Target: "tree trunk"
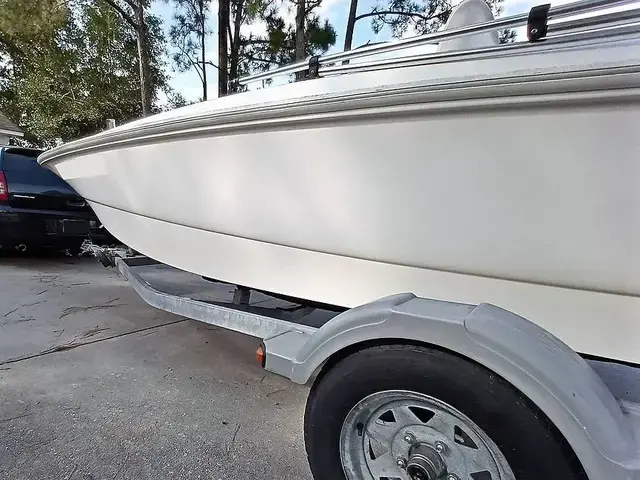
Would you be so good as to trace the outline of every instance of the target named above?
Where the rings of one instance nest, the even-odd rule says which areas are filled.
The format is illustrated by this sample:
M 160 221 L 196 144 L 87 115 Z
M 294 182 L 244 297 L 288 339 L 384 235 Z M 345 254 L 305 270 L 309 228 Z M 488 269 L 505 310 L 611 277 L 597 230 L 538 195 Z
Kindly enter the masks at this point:
M 295 61 L 301 61 L 306 58 L 305 45 L 305 32 L 306 2 L 305 0 L 297 0 L 296 24 L 295 43 Z
M 344 50 L 346 51 L 351 50 L 354 30 L 356 19 L 357 8 L 358 4 L 358 0 L 351 0 L 350 7 L 346 29 L 345 33 Z
M 151 112 L 151 83 L 149 61 L 147 30 L 146 23 L 144 17 L 144 7 L 141 0 L 136 3 L 135 13 L 136 17 L 136 29 L 137 43 L 140 77 L 140 86 L 142 106 L 142 115 L 147 117 Z
M 306 57 L 305 46 L 305 31 L 306 5 L 306 0 L 297 0 L 297 8 L 295 22 L 296 29 L 295 34 L 295 62 L 303 61 Z M 296 81 L 303 80 L 305 77 L 305 72 L 296 72 Z
M 230 80 L 234 80 L 238 78 L 239 60 L 240 36 L 240 32 L 244 7 L 244 0 L 237 0 L 234 19 L 233 20 L 233 35 L 231 48 L 230 67 Z
M 200 30 L 201 40 L 201 49 L 202 71 L 203 98 L 205 102 L 208 98 L 207 92 L 208 88 L 207 81 L 206 62 L 206 54 L 205 39 L 206 29 L 205 25 L 204 4 L 204 0 L 199 0 L 199 10 L 201 25 L 200 24 L 201 32 Z
M 218 93 L 220 97 L 226 95 L 228 92 L 228 51 L 227 32 L 229 28 L 230 15 L 229 14 L 230 0 L 219 0 L 218 21 Z

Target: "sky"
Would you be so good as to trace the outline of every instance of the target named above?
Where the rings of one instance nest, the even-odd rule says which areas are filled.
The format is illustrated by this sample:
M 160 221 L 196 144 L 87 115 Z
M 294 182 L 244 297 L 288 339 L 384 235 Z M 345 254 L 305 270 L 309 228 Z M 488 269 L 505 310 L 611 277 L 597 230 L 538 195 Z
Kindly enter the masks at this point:
M 337 31 L 337 42 L 328 52 L 341 51 L 344 40 L 344 33 L 350 0 L 324 0 L 316 12 L 323 18 L 327 18 Z M 183 95 L 187 100 L 196 101 L 202 96 L 202 87 L 196 72 L 192 70 L 184 73 L 175 72 L 170 64 L 167 71 L 172 78 L 169 83 L 172 88 Z M 356 23 L 353 42 L 354 47 L 370 42 L 390 40 L 390 31 L 384 30 L 377 35 L 372 32 L 370 23 L 367 19 Z M 542 0 L 504 0 L 502 16 L 508 16 L 528 12 L 531 7 L 546 2 Z M 211 4 L 209 15 L 209 27 L 213 33 L 208 37 L 207 46 L 209 53 L 209 59 L 215 61 L 217 54 L 217 2 L 213 0 Z M 156 0 L 152 6 L 151 11 L 162 18 L 165 30 L 168 30 L 172 21 L 173 9 L 173 1 Z M 208 90 L 209 99 L 217 96 L 217 74 L 214 68 L 210 67 L 209 73 L 211 80 Z M 358 13 L 368 12 L 380 0 L 359 0 Z M 246 34 L 252 31 L 259 33 L 264 28 L 260 25 L 245 25 L 242 32 Z M 553 6 L 569 3 L 575 0 L 553 0 L 549 2 Z M 292 10 L 284 17 L 293 22 L 295 14 Z M 518 38 L 522 38 L 524 27 L 517 30 Z M 624 8 L 631 8 L 632 5 Z

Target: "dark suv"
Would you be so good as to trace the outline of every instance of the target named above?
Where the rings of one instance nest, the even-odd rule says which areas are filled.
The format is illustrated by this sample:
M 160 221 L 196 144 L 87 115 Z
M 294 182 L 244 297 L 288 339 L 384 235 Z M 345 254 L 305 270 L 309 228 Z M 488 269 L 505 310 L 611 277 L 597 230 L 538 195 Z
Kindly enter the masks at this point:
M 8 146 L 0 147 L 0 249 L 14 248 L 19 251 L 34 250 L 49 247 L 57 249 L 68 249 L 73 253 L 79 252 L 82 244 L 88 238 L 97 243 L 107 243 L 112 237 L 101 227 L 97 217 L 86 201 L 75 192 L 72 187 L 51 171 L 40 166 L 36 160 L 42 150 Z

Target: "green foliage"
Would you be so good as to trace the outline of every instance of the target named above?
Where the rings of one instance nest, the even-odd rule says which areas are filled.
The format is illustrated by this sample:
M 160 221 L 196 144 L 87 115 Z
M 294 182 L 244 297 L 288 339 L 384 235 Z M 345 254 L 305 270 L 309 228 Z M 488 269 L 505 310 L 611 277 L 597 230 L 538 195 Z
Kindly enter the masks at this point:
M 266 24 L 266 35 L 260 36 L 251 35 L 241 39 L 241 72 L 246 73 L 257 71 L 266 71 L 274 67 L 282 66 L 293 62 L 295 58 L 295 26 L 287 25 L 281 14 L 281 10 L 274 5 L 263 12 L 263 20 Z M 308 13 L 305 23 L 305 52 L 307 56 L 322 54 L 335 44 L 337 35 L 335 30 L 328 20 L 323 20 L 316 14 Z
M 431 33 L 442 27 L 447 21 L 453 9 L 460 1 L 442 0 L 380 0 L 378 4 L 368 13 L 357 18 L 371 17 L 371 26 L 374 33 L 378 34 L 383 28 L 388 27 L 393 37 L 399 38 L 411 31 L 420 34 Z M 495 16 L 502 12 L 502 0 L 487 0 Z M 501 38 L 504 42 L 511 41 L 515 38 L 515 32 L 508 30 L 501 33 Z
M 171 27 L 169 33 L 170 44 L 177 49 L 172 55 L 172 59 L 179 72 L 184 72 L 194 67 L 198 67 L 198 62 L 202 63 L 203 59 L 199 58 L 202 38 L 211 33 L 210 29 L 206 28 L 206 13 L 210 6 L 211 0 L 174 0 L 175 10 L 173 17 L 174 22 Z
M 54 144 L 58 139 L 66 141 L 91 134 L 103 129 L 107 118 L 115 118 L 118 124 L 140 116 L 139 71 L 135 33 L 114 10 L 101 0 L 78 0 L 68 2 L 63 15 L 35 15 L 22 25 L 18 6 L 23 6 L 23 0 L 0 0 L 0 18 L 16 27 L 6 37 L 7 41 L 0 44 L 0 64 L 4 65 L 7 74 L 0 83 L 0 109 L 26 131 L 31 141 L 42 146 Z M 149 15 L 148 22 L 152 63 L 152 83 L 155 94 L 167 84 L 160 59 L 164 48 L 160 20 Z M 49 0 L 28 0 L 33 3 L 50 4 Z
M 207 77 L 207 59 L 205 42 L 207 34 L 211 33 L 206 24 L 208 10 L 212 0 L 174 0 L 175 10 L 173 17 L 173 23 L 170 29 L 169 36 L 171 44 L 176 50 L 172 54 L 173 63 L 178 71 L 184 72 L 194 68 L 202 84 L 203 92 L 203 100 L 207 99 L 208 92 Z
M 262 0 L 249 0 L 246 4 L 246 14 L 245 12 L 246 17 L 245 19 L 246 23 L 250 24 L 259 19 L 261 15 L 264 11 L 265 6 L 265 2 Z
M 165 111 L 168 111 L 195 103 L 196 102 L 191 102 L 186 99 L 183 95 L 177 92 L 171 90 L 167 92 L 167 101 L 164 108 Z
M 516 35 L 517 37 L 516 31 L 512 29 L 503 29 L 498 32 L 499 38 L 499 42 L 502 44 L 509 43 L 513 43 L 516 39 Z
M 451 11 L 451 2 L 447 0 L 389 0 L 375 6 L 371 12 L 378 15 L 372 15 L 371 26 L 373 31 L 376 35 L 385 27 L 389 27 L 393 37 L 403 37 L 411 27 L 417 33 L 428 33 L 436 30 L 442 26 L 447 20 Z
M 40 40 L 49 38 L 59 25 L 65 21 L 68 13 L 66 3 L 59 0 L 0 0 L 0 42 L 5 41 L 16 45 L 25 40 Z

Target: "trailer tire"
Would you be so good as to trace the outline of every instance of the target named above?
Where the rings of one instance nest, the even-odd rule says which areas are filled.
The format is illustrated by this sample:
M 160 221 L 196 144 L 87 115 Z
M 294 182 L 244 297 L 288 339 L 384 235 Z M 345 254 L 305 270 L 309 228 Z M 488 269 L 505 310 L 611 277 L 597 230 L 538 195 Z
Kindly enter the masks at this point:
M 307 402 L 304 425 L 305 443 L 310 467 L 315 480 L 349 480 L 343 467 L 345 461 L 351 477 L 355 476 L 352 458 L 341 452 L 341 445 L 350 427 L 349 418 L 353 419 L 363 404 L 378 395 L 392 398 L 393 392 L 413 392 L 421 398 L 436 399 L 466 417 L 484 433 L 512 473 L 473 477 L 494 480 L 514 477 L 518 480 L 537 480 L 544 479 L 583 480 L 587 478 L 571 448 L 545 415 L 520 392 L 500 377 L 482 366 L 453 354 L 435 349 L 409 345 L 383 345 L 363 349 L 344 358 L 321 374 L 312 387 Z M 391 478 L 417 478 L 400 471 L 396 476 L 388 469 L 374 476 L 368 466 L 365 449 L 364 460 L 357 460 L 359 480 Z M 396 456 L 395 443 L 390 442 L 388 452 L 402 464 L 403 458 Z M 358 435 L 362 437 L 362 423 L 357 423 Z M 463 478 L 470 478 L 468 469 Z

